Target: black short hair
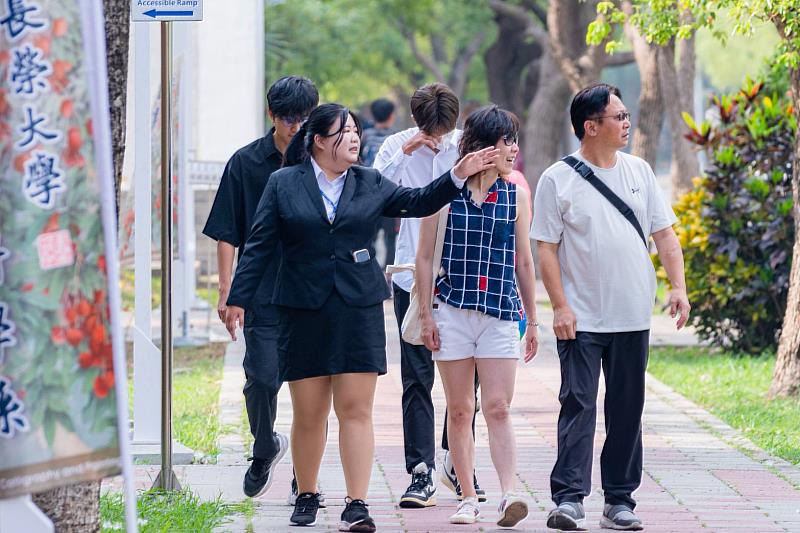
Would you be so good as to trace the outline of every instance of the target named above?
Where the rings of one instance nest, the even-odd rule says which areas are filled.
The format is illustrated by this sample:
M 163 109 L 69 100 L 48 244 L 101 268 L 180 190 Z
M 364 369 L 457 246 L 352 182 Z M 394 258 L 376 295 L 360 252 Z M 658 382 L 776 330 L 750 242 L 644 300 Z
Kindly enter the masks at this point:
M 615 86 L 603 83 L 596 83 L 579 91 L 573 98 L 570 108 L 570 116 L 574 132 L 576 136 L 579 140 L 583 140 L 585 133 L 584 122 L 589 119 L 601 115 L 610 102 L 610 97 L 612 94 L 622 99 L 620 90 Z
M 268 109 L 276 117 L 295 120 L 307 117 L 313 108 L 317 107 L 319 100 L 319 93 L 313 82 L 307 78 L 298 76 L 286 76 L 279 79 L 269 87 L 267 97 Z
M 520 124 L 516 114 L 492 104 L 477 109 L 470 114 L 465 121 L 464 128 L 459 143 L 459 158 L 463 158 L 467 154 L 487 147 L 494 146 L 504 137 L 517 137 L 519 130 Z
M 395 109 L 394 103 L 389 100 L 384 98 L 380 98 L 371 103 L 370 108 L 373 118 L 375 122 L 384 122 L 390 118 Z

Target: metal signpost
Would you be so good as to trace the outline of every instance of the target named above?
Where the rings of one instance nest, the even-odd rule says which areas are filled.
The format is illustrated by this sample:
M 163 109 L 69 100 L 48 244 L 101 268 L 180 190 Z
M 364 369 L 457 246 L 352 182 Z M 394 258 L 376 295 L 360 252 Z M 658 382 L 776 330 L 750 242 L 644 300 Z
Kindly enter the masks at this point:
M 160 22 L 161 26 L 161 197 L 161 268 L 162 272 L 161 313 L 162 396 L 161 409 L 161 468 L 153 487 L 168 490 L 180 490 L 180 485 L 172 467 L 172 429 L 171 425 L 172 399 L 173 340 L 172 333 L 172 146 L 172 116 L 171 103 L 172 81 L 172 34 L 171 21 L 202 21 L 202 0 L 131 0 L 131 17 L 133 21 Z

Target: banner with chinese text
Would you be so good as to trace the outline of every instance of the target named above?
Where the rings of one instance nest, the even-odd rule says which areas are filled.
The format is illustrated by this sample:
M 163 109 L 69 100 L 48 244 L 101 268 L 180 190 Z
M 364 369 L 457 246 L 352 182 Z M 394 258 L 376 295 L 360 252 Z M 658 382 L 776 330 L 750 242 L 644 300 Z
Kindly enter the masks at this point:
M 108 261 L 116 252 L 108 249 L 107 233 L 116 231 L 103 203 L 115 202 L 109 188 L 110 173 L 102 172 L 99 153 L 111 147 L 97 145 L 92 125 L 108 119 L 107 110 L 97 112 L 97 85 L 91 83 L 97 54 L 87 54 L 86 31 L 82 31 L 81 2 L 50 0 L 0 0 L 0 233 L 0 499 L 75 482 L 117 474 L 121 468 L 118 411 L 113 347 L 120 341 L 112 336 Z

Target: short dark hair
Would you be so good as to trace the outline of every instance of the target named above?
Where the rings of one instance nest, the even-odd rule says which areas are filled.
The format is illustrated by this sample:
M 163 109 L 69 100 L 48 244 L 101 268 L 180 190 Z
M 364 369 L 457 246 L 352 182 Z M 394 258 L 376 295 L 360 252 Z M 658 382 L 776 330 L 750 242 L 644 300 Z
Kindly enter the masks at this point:
M 395 109 L 394 103 L 389 100 L 384 98 L 374 100 L 371 104 L 370 108 L 374 121 L 379 123 L 384 122 L 390 118 Z
M 295 120 L 305 118 L 319 103 L 319 93 L 313 82 L 307 78 L 298 76 L 286 76 L 279 79 L 270 86 L 267 95 L 268 110 L 276 117 Z
M 325 103 L 313 109 L 304 123 L 293 137 L 284 154 L 283 166 L 297 165 L 307 160 L 311 154 L 315 135 L 326 137 L 339 136 L 334 144 L 334 150 L 341 143 L 344 133 L 344 128 L 350 115 L 353 119 L 360 138 L 362 131 L 359 119 L 352 111 L 340 104 L 334 103 Z M 330 128 L 338 122 L 339 126 L 338 130 L 332 134 L 329 133 Z
M 447 85 L 440 83 L 432 83 L 419 88 L 413 94 L 410 103 L 412 115 L 418 127 L 424 132 L 430 134 L 441 134 L 451 131 L 456 127 L 459 111 L 459 101 L 457 96 Z
M 499 140 L 506 136 L 516 136 L 519 131 L 519 121 L 515 114 L 492 104 L 477 109 L 470 114 L 465 121 L 464 128 L 459 143 L 459 158 L 463 158 L 467 154 L 487 147 L 496 145 Z
M 596 83 L 583 89 L 576 94 L 571 102 L 570 111 L 570 115 L 574 133 L 579 140 L 583 140 L 585 133 L 584 125 L 585 121 L 602 113 L 608 105 L 612 94 L 621 99 L 622 98 L 620 90 L 615 86 L 603 83 Z

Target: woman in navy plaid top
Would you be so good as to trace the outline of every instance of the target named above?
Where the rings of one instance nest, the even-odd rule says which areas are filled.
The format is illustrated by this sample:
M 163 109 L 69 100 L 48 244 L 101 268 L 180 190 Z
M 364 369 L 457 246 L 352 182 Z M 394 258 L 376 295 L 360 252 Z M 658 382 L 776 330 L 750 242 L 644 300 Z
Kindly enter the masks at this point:
M 433 306 L 420 305 L 420 317 L 425 343 L 437 364 L 445 390 L 448 412 L 448 434 L 452 459 L 459 480 L 471 480 L 474 472 L 474 444 L 470 427 L 475 406 L 473 383 L 476 370 L 480 381 L 482 409 L 487 423 L 491 454 L 503 495 L 500 502 L 498 526 L 514 527 L 528 515 L 527 502 L 514 493 L 516 473 L 516 446 L 509 411 L 513 396 L 517 364 L 520 354 L 519 323 L 525 310 L 527 317 L 524 348 L 526 363 L 535 356 L 538 346 L 535 300 L 535 277 L 528 233 L 530 225 L 529 200 L 525 194 L 517 194 L 516 186 L 505 179 L 511 172 L 519 148 L 517 142 L 519 121 L 512 113 L 492 105 L 475 110 L 466 120 L 459 147 L 461 157 L 477 149 L 493 146 L 500 151 L 493 168 L 469 177 L 460 194 L 451 202 L 443 240 L 441 265 L 437 265 Z M 416 281 L 420 294 L 429 294 L 433 284 L 433 259 L 439 215 L 424 219 L 421 227 L 416 262 Z M 477 497 L 472 483 L 460 483 L 463 499 L 456 513 L 450 517 L 450 523 L 475 523 L 480 517 Z

